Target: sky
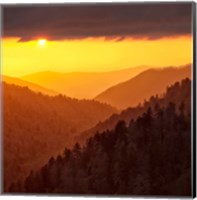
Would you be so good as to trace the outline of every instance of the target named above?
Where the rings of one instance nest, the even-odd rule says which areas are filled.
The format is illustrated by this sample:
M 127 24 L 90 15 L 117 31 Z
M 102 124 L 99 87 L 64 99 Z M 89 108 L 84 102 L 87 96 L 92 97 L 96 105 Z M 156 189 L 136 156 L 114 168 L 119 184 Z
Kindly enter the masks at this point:
M 101 4 L 65 5 L 20 6 L 9 5 L 3 7 L 3 31 L 2 54 L 2 72 L 7 75 L 20 77 L 21 76 L 41 71 L 55 71 L 62 72 L 85 71 L 112 71 L 142 65 L 148 65 L 156 67 L 165 66 L 179 66 L 192 62 L 192 35 L 191 31 L 192 17 L 192 3 L 155 3 L 153 4 L 131 3 L 129 4 Z

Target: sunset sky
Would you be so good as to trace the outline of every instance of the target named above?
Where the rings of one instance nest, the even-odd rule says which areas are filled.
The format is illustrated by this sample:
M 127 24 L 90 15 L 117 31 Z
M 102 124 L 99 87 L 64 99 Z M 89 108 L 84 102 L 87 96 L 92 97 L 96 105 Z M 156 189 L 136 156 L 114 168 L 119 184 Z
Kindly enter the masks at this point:
M 127 4 L 126 5 L 116 4 L 91 5 L 39 6 L 4 6 L 3 11 L 3 33 L 2 56 L 2 73 L 11 76 L 20 76 L 41 71 L 55 71 L 62 72 L 85 71 L 110 71 L 133 67 L 140 65 L 161 66 L 183 65 L 192 62 L 192 44 L 191 21 L 192 23 L 191 3 L 141 4 Z

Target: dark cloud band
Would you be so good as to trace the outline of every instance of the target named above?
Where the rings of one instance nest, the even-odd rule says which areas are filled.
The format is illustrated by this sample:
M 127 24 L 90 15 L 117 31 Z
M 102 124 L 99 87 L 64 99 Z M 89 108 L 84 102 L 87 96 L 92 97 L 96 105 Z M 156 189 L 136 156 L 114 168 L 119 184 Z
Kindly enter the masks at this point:
M 90 37 L 96 37 L 117 38 L 116 41 L 120 41 L 127 37 L 141 38 L 154 39 L 169 36 L 173 36 L 191 34 L 192 12 L 192 2 L 187 3 L 159 3 L 145 4 L 141 3 L 119 4 L 97 4 L 91 5 L 86 4 L 66 5 L 19 6 L 3 6 L 3 36 L 8 37 L 21 37 L 20 41 L 26 41 L 43 36 L 51 40 L 76 39 Z

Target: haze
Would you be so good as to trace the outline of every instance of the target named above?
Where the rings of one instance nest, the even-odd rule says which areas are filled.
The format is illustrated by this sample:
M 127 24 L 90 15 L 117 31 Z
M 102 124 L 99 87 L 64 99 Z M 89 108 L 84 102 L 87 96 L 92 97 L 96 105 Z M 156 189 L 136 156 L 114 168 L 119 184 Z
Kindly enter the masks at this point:
M 19 77 L 25 75 L 42 71 L 71 72 L 77 71 L 82 72 L 98 72 L 119 70 L 126 68 L 135 67 L 139 65 L 145 65 L 157 67 L 161 66 L 178 65 L 183 65 L 191 62 L 191 51 L 192 47 L 191 36 L 184 36 L 180 37 L 165 38 L 154 40 L 124 39 L 126 40 L 117 42 L 113 40 L 95 39 L 72 40 L 56 41 L 47 41 L 46 46 L 41 46 L 38 44 L 38 40 L 34 40 L 26 42 L 17 42 L 18 38 L 5 38 L 3 41 L 2 50 L 2 73 L 5 75 Z

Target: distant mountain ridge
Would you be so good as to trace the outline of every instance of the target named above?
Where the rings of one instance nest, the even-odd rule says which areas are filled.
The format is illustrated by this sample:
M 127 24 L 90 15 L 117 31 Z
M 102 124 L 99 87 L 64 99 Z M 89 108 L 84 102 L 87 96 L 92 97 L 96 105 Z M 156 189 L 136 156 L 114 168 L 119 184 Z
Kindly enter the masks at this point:
M 148 98 L 153 94 L 162 94 L 165 90 L 166 87 L 174 83 L 175 82 L 185 78 L 191 78 L 191 65 L 185 65 L 187 66 L 179 67 L 180 68 L 171 67 L 160 69 L 149 69 L 145 71 L 144 71 L 127 81 L 118 84 L 111 87 L 95 97 L 95 100 L 107 103 L 120 109 L 123 109 L 129 107 L 136 106 L 140 103 L 143 103 L 144 100 Z
M 21 77 L 22 80 L 29 81 L 36 84 L 41 85 L 44 87 L 49 88 L 58 92 L 66 95 L 72 97 L 80 99 L 89 99 L 94 97 L 101 92 L 115 84 L 128 80 L 134 76 L 147 69 L 151 66 L 139 66 L 137 67 L 129 68 L 121 70 L 106 72 L 79 72 L 63 73 L 47 71 L 26 75 Z
M 12 84 L 20 86 L 27 87 L 33 91 L 37 93 L 40 92 L 44 94 L 51 95 L 49 96 L 57 95 L 58 93 L 50 89 L 45 88 L 41 86 L 27 81 L 17 78 L 4 75 L 2 75 L 2 81 L 3 81 L 9 84 Z

